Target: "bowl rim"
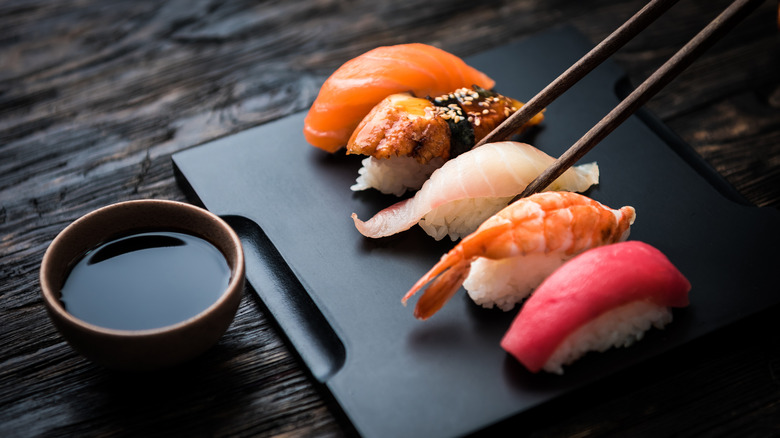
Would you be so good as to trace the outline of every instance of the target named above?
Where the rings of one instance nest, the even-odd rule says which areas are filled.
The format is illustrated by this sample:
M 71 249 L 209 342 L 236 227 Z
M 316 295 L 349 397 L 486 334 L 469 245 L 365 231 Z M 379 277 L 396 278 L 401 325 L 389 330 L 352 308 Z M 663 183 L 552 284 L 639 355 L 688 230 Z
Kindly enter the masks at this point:
M 44 302 L 49 311 L 54 312 L 58 317 L 83 330 L 113 337 L 138 338 L 175 332 L 194 323 L 227 304 L 234 294 L 241 293 L 245 275 L 245 265 L 244 254 L 240 238 L 233 228 L 219 216 L 203 208 L 180 201 L 153 199 L 138 199 L 117 202 L 91 211 L 78 218 L 63 228 L 51 242 L 44 253 L 39 272 L 39 283 Z M 231 264 L 223 252 L 223 256 L 231 269 L 231 277 L 227 286 L 217 300 L 205 309 L 191 317 L 176 323 L 156 328 L 131 330 L 109 328 L 93 324 L 76 317 L 65 310 L 58 297 L 59 289 L 50 283 L 47 273 L 51 270 L 52 258 L 67 236 L 83 224 L 109 211 L 125 207 L 131 205 L 165 206 L 188 211 L 193 214 L 200 215 L 215 223 L 227 233 L 235 251 L 235 262 Z M 207 240 L 211 245 L 215 244 L 196 232 L 189 230 L 190 235 Z

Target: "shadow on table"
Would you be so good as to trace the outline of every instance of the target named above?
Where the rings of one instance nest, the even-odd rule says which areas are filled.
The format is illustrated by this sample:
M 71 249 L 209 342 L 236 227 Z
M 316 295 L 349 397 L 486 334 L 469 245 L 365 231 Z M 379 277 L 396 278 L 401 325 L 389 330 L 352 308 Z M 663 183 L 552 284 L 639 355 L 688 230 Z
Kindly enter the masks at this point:
M 81 412 L 91 418 L 102 418 L 113 423 L 112 429 L 124 431 L 133 436 L 149 436 L 174 431 L 200 431 L 196 434 L 212 434 L 227 427 L 234 415 L 249 403 L 253 391 L 246 378 L 247 370 L 233 365 L 236 354 L 229 345 L 218 344 L 205 354 L 188 363 L 164 371 L 141 373 L 129 373 L 107 370 L 100 374 L 94 388 L 98 401 L 90 413 Z

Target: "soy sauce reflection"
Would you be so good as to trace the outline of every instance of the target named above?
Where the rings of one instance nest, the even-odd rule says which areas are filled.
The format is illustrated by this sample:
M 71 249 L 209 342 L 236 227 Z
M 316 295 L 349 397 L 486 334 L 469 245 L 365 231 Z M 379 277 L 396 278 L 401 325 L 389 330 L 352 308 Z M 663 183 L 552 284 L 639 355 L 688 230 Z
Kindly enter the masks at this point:
M 69 274 L 61 291 L 61 300 L 67 312 L 80 319 L 105 328 L 129 330 L 154 329 L 178 323 L 196 315 L 214 303 L 227 288 L 231 273 L 226 260 L 218 249 L 204 240 L 188 234 L 169 231 L 156 231 L 136 234 L 107 242 L 87 254 L 77 262 Z

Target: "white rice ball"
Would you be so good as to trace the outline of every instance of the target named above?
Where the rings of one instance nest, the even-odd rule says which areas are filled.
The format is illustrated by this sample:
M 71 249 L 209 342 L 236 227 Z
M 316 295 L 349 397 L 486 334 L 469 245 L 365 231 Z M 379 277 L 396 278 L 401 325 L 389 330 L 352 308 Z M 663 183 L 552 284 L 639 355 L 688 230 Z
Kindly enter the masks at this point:
M 548 253 L 534 253 L 530 254 L 496 260 L 480 257 L 471 264 L 471 269 L 463 285 L 474 302 L 486 308 L 498 307 L 505 311 L 511 310 L 515 305 L 530 295 L 533 290 L 541 284 L 544 279 L 571 257 L 566 257 L 562 254 Z
M 455 241 L 473 232 L 488 218 L 507 206 L 513 197 L 485 197 L 483 198 L 471 198 L 458 200 L 447 203 L 432 210 L 419 221 L 419 225 L 424 229 L 426 233 L 438 241 L 448 235 L 451 240 Z
M 362 161 L 362 166 L 358 171 L 359 175 L 354 185 L 349 188 L 353 191 L 359 191 L 374 188 L 383 193 L 401 196 L 408 190 L 419 190 L 432 173 L 444 164 L 444 159 L 436 157 L 425 164 L 418 163 L 414 158 L 406 156 L 396 156 L 386 159 L 377 159 L 373 157 L 368 157 Z
M 547 362 L 542 369 L 552 373 L 563 374 L 563 365 L 571 364 L 589 351 L 603 352 L 612 347 L 627 347 L 637 341 L 641 340 L 645 333 L 653 326 L 660 329 L 672 321 L 672 312 L 667 308 L 643 301 L 637 301 L 605 313 L 579 328 L 564 340 Z

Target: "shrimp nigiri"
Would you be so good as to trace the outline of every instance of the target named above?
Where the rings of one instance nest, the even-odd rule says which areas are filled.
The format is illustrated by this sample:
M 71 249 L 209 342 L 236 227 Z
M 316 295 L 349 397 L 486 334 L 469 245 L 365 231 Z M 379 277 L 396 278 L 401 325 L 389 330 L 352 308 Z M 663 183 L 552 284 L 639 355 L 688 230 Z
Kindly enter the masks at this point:
M 627 346 L 640 339 L 650 327 L 662 328 L 672 320 L 671 307 L 683 307 L 689 304 L 688 294 L 692 285 L 675 266 L 656 248 L 638 241 L 630 241 L 596 248 L 585 252 L 569 261 L 550 275 L 526 302 L 501 341 L 501 346 L 532 372 L 545 371 L 562 374 L 564 365 L 570 364 L 589 351 L 604 351 L 611 347 Z
M 461 88 L 441 96 L 423 98 L 415 97 L 408 93 L 401 93 L 390 95 L 377 105 L 360 123 L 351 136 L 347 145 L 347 154 L 358 154 L 370 156 L 363 161 L 356 184 L 350 188 L 355 191 L 373 188 L 387 194 L 401 195 L 409 189 L 418 190 L 431 173 L 449 159 L 469 150 L 489 133 L 523 106 L 523 102 L 473 85 L 472 88 Z M 514 133 L 518 133 L 541 122 L 544 117 L 541 111 Z
M 366 221 L 361 221 L 354 213 L 352 217 L 359 232 L 368 237 L 375 238 L 384 237 L 404 231 L 419 223 L 426 233 L 439 240 L 448 235 L 454 241 L 474 231 L 483 221 L 503 208 L 535 178 L 545 169 L 554 162 L 554 158 L 528 144 L 516 142 L 499 142 L 486 144 L 462 154 L 437 169 L 414 196 L 384 209 Z M 599 171 L 595 162 L 570 168 L 546 189 L 581 192 L 598 183 Z
M 394 93 L 410 92 L 419 97 L 440 95 L 462 87 L 476 85 L 489 90 L 496 84 L 490 77 L 470 66 L 457 56 L 429 45 L 414 43 L 375 48 L 349 61 L 340 67 L 326 80 L 305 119 L 303 132 L 307 141 L 312 145 L 333 153 L 346 145 L 353 131 L 370 110 L 386 97 Z
M 569 192 L 545 192 L 520 199 L 487 220 L 473 233 L 466 237 L 444 256 L 432 269 L 416 282 L 402 300 L 404 304 L 417 292 L 430 283 L 416 305 L 414 316 L 420 319 L 427 319 L 440 309 L 456 292 L 462 284 L 476 303 L 488 307 L 496 305 L 507 311 L 526 297 L 551 273 L 567 260 L 588 249 L 625 240 L 635 217 L 635 209 L 629 206 L 614 210 L 582 195 Z

